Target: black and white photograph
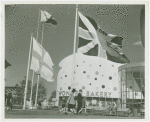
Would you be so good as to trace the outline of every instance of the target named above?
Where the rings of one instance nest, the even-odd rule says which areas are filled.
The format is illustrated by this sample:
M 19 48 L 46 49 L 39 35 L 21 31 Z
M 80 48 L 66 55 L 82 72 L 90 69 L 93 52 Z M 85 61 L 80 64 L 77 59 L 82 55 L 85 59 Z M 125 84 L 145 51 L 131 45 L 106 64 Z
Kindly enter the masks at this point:
M 148 20 L 148 2 L 127 3 L 105 2 L 101 3 L 91 2 L 82 3 L 76 2 L 71 3 L 63 2 L 52 3 L 40 2 L 31 2 L 29 3 L 25 1 L 21 3 L 9 2 L 4 2 L 2 6 L 1 20 L 3 23 L 1 31 L 3 38 L 1 38 L 1 52 L 2 55 L 1 60 L 1 66 L 3 69 L 1 81 L 3 89 L 1 92 L 1 101 L 3 105 L 1 114 L 5 120 L 18 119 L 29 120 L 40 119 L 42 120 L 47 119 L 55 119 L 92 120 L 90 119 L 114 120 L 125 119 L 126 121 L 131 120 L 144 120 L 148 118 L 149 99 L 149 92 L 148 79 L 146 73 L 148 74 L 147 65 L 149 65 L 147 51 L 145 50 L 148 46 L 148 25 L 146 19 Z

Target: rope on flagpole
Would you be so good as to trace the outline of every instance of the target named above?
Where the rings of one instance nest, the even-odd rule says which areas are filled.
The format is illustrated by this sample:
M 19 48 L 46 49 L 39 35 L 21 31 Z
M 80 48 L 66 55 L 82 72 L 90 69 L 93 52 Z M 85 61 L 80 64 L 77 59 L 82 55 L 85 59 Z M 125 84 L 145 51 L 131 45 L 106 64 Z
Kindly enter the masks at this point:
M 26 76 L 26 82 L 24 94 L 24 102 L 23 109 L 25 109 L 26 99 L 27 90 L 28 80 L 29 70 L 30 58 L 32 45 L 32 33 L 31 35 L 31 39 L 29 53 L 28 63 L 27 70 L 27 76 L 26 74 L 27 78 Z

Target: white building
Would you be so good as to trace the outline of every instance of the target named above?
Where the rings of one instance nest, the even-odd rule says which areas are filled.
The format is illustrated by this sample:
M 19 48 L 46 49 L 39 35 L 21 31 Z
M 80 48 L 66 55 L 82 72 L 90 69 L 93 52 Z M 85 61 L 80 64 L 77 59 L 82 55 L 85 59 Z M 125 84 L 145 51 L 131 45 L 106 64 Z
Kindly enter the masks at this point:
M 78 93 L 78 89 L 82 89 L 83 93 L 83 96 L 85 96 L 89 98 L 100 98 L 98 99 L 105 98 L 117 98 L 119 97 L 118 94 L 120 92 L 118 88 L 118 83 L 119 79 L 118 74 L 118 67 L 122 65 L 122 64 L 112 62 L 100 57 L 91 56 L 87 56 L 82 54 L 76 54 L 75 57 L 75 87 L 77 91 L 76 93 Z M 61 68 L 58 74 L 57 81 L 57 99 L 61 98 L 61 96 L 68 96 L 70 92 L 69 88 L 71 88 L 71 84 L 73 80 L 73 60 L 73 55 L 70 55 L 62 60 L 59 65 Z

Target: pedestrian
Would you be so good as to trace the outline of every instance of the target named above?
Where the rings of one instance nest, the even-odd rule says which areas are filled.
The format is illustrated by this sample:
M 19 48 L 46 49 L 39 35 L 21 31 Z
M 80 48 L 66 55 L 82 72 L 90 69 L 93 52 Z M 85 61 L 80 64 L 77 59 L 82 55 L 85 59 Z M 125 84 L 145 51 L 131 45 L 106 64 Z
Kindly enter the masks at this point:
M 128 116 L 131 117 L 132 109 L 130 107 L 128 111 Z
M 65 113 L 65 110 L 66 100 L 64 96 L 63 96 L 61 101 L 62 107 L 63 108 L 59 111 L 64 111 Z
M 7 99 L 8 95 L 9 94 L 5 93 L 5 108 L 7 111 Z
M 85 97 L 82 97 L 82 108 L 79 110 L 79 114 L 81 111 L 81 114 L 84 109 L 85 111 L 84 111 L 86 115 L 86 107 L 85 108 L 86 104 L 86 100 Z
M 73 112 L 76 113 L 75 108 L 75 103 L 74 94 L 76 90 L 74 89 L 72 89 L 72 92 L 71 92 L 67 101 L 66 105 L 68 105 L 68 110 L 71 109 L 72 109 Z
M 82 107 L 82 99 L 83 101 L 82 93 L 82 89 L 80 89 L 77 97 L 77 103 L 78 105 L 77 110 L 77 114 L 81 109 Z M 83 111 L 79 112 L 81 113 Z
M 12 101 L 13 103 L 12 98 L 12 93 L 9 93 L 6 100 L 7 102 L 7 108 L 8 110 L 12 110 Z

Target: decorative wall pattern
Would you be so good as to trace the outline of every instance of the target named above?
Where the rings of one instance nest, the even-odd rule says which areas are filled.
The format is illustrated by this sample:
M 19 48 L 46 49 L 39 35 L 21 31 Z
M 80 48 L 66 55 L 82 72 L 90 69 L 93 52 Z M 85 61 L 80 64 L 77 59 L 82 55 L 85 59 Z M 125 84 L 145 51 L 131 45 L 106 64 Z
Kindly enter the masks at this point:
M 100 57 L 88 56 L 81 54 L 76 54 L 75 57 L 76 61 L 75 62 L 75 75 L 74 73 L 75 79 L 75 86 L 78 93 L 79 89 L 82 89 L 83 93 L 84 96 L 91 97 L 97 97 L 118 98 L 118 74 L 118 67 L 122 65 L 107 60 Z M 58 86 L 57 90 L 58 90 L 60 94 L 58 95 L 63 96 L 68 96 L 71 89 L 71 84 L 73 80 L 73 75 L 72 66 L 73 68 L 72 60 L 73 56 L 71 55 L 61 61 L 59 65 L 61 68 L 58 74 Z M 92 68 L 91 66 L 92 64 Z

